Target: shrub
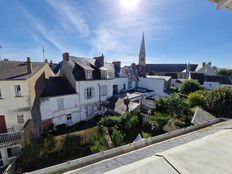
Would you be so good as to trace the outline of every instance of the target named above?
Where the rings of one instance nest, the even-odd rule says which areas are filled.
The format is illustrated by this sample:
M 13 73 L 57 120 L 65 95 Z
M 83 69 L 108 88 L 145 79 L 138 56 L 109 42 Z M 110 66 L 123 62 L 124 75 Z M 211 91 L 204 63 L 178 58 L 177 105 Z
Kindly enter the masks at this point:
M 187 98 L 189 101 L 191 105 L 191 107 L 200 106 L 202 108 L 204 108 L 206 104 L 206 100 L 205 96 L 197 92 L 193 92 L 195 93 L 190 93 Z
M 116 126 L 112 129 L 112 133 L 111 137 L 113 142 L 115 146 L 120 146 L 124 144 L 125 140 L 125 133 L 121 132 L 123 131 L 118 130 Z
M 232 118 L 232 90 L 231 88 L 223 87 L 212 91 L 208 91 L 206 97 L 206 104 L 205 109 L 207 110 L 216 116 L 221 117 L 228 117 Z
M 196 80 L 189 79 L 191 80 L 185 80 L 185 81 L 181 83 L 180 88 L 180 92 L 183 94 L 188 95 L 189 93 L 197 91 L 201 89 L 201 87 L 200 83 Z
M 45 153 L 49 153 L 55 146 L 55 141 L 53 135 L 49 134 L 47 134 L 47 135 L 43 142 L 43 150 Z
M 164 113 L 157 112 L 151 119 L 150 122 L 151 126 L 152 124 L 152 129 L 159 130 L 159 131 L 163 131 L 164 126 L 167 124 L 170 118 L 168 114 Z
M 104 145 L 104 140 L 103 136 L 99 135 L 94 135 L 94 136 L 90 138 L 90 149 L 92 153 L 95 153 L 100 152 L 106 150 L 105 146 Z

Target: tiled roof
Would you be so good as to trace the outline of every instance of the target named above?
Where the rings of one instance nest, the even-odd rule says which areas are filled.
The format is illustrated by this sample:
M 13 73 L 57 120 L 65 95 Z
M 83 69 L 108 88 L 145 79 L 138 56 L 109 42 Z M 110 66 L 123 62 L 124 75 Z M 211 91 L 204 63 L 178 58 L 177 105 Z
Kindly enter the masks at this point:
M 38 71 L 41 67 L 45 65 L 45 63 L 39 62 L 32 62 L 32 73 L 28 73 L 27 69 L 27 65 L 25 61 L 15 61 L 3 60 L 5 61 L 0 61 L 0 80 L 25 80 L 31 76 L 34 72 Z
M 214 75 L 216 76 L 205 75 L 202 73 L 191 73 L 191 79 L 197 80 L 202 84 L 205 82 L 203 81 L 212 82 L 219 82 L 221 84 L 232 84 L 232 79 L 228 76 L 222 76 Z
M 46 97 L 59 96 L 72 94 L 76 94 L 76 92 L 70 84 L 66 78 L 62 77 L 50 77 L 47 82 L 42 94 L 41 97 Z

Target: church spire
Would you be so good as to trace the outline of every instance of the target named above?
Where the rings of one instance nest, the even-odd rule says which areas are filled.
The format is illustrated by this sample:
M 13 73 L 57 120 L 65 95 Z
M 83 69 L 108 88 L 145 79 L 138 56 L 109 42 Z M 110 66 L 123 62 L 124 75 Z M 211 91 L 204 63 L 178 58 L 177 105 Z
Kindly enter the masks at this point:
M 144 32 L 143 34 L 141 44 L 139 56 L 139 65 L 146 66 L 146 58 L 145 45 Z

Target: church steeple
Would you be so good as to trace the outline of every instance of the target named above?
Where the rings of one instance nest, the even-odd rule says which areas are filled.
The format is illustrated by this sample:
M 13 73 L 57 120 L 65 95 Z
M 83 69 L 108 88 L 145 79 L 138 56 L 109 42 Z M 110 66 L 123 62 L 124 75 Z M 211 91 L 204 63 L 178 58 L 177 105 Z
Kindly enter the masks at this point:
M 145 67 L 146 65 L 146 56 L 145 45 L 144 32 L 143 34 L 140 48 L 139 59 L 139 65 L 141 65 Z

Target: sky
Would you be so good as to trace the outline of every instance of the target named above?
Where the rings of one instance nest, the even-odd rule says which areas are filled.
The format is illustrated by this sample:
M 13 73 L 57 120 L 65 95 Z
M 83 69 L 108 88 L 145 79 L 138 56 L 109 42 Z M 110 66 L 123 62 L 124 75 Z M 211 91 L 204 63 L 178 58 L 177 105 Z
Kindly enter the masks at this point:
M 42 48 L 45 47 L 45 58 L 54 62 L 58 62 L 62 61 L 62 53 L 68 52 L 73 56 L 86 57 L 91 58 L 104 54 L 106 62 L 111 62 L 117 60 L 121 60 L 123 65 L 129 65 L 134 62 L 137 63 L 142 36 L 143 31 L 145 36 L 147 63 L 199 63 L 211 61 L 213 65 L 220 67 L 232 68 L 232 12 L 225 9 L 217 11 L 215 5 L 207 0 L 29 0 L 10 0 L 6 1 L 2 0 L 0 3 L 0 43 L 1 48 L 0 51 L 1 59 L 6 58 L 13 60 L 26 60 L 26 57 L 30 57 L 34 61 L 44 61 L 43 57 Z

